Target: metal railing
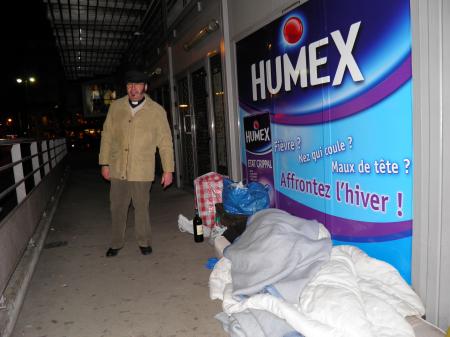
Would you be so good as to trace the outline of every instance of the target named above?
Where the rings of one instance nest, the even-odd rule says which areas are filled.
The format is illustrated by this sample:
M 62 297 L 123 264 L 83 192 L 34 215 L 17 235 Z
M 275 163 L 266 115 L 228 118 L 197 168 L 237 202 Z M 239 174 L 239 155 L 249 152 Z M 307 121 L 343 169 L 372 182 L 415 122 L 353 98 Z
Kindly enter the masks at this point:
M 20 140 L 16 141 L 0 140 L 0 221 L 10 213 L 10 211 L 19 205 L 33 189 L 37 187 L 45 176 L 49 174 L 54 167 L 67 155 L 66 140 L 62 138 L 60 139 L 35 141 L 33 140 Z

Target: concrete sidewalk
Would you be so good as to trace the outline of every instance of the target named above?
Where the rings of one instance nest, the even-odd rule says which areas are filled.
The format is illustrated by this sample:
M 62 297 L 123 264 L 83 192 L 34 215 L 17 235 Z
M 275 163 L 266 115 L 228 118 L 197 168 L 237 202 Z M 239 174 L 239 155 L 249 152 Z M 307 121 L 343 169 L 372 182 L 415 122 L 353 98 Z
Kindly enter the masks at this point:
M 105 253 L 109 245 L 110 221 L 108 195 L 109 184 L 100 178 L 98 168 L 74 168 L 71 173 L 62 196 L 29 288 L 12 337 L 200 337 L 227 336 L 214 316 L 221 311 L 220 303 L 211 301 L 208 295 L 208 279 L 210 271 L 203 266 L 214 255 L 213 248 L 206 242 L 195 244 L 192 235 L 179 232 L 176 219 L 180 213 L 192 219 L 193 207 L 193 195 L 173 187 L 163 192 L 158 181 L 153 184 L 151 196 L 151 217 L 153 228 L 153 253 L 148 256 L 141 255 L 134 237 L 133 218 L 127 227 L 127 243 L 117 257 L 106 258 Z

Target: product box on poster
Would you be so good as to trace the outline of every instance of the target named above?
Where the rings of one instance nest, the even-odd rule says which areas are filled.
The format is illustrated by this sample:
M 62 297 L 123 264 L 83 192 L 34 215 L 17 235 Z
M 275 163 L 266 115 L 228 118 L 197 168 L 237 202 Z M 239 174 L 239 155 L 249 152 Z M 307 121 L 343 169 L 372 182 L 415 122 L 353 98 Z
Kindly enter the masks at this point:
M 246 172 L 247 182 L 258 182 L 268 187 L 269 195 L 271 201 L 269 206 L 273 207 L 275 204 L 274 190 L 273 169 L 272 146 L 270 124 L 270 117 L 269 113 L 262 113 L 258 114 L 255 114 L 244 117 L 245 148 L 246 162 Z

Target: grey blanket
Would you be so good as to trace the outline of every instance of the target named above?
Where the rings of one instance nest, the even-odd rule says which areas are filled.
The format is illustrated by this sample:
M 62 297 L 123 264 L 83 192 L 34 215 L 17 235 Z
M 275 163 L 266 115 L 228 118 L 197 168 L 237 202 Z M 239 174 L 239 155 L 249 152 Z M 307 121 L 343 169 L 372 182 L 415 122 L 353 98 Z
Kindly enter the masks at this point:
M 285 321 L 268 312 L 260 310 L 248 309 L 245 311 L 233 314 L 230 316 L 222 312 L 214 317 L 222 322 L 225 331 L 232 337 L 304 337 L 296 331 Z
M 233 297 L 248 296 L 262 292 L 268 292 L 285 300 L 292 303 L 298 303 L 301 292 L 307 283 L 329 259 L 332 246 L 330 238 L 318 240 L 319 223 L 312 220 L 307 220 L 293 216 L 286 212 L 278 209 L 266 209 L 256 213 L 249 219 L 245 232 L 231 245 L 225 249 L 224 256 L 231 260 L 231 274 L 233 282 Z

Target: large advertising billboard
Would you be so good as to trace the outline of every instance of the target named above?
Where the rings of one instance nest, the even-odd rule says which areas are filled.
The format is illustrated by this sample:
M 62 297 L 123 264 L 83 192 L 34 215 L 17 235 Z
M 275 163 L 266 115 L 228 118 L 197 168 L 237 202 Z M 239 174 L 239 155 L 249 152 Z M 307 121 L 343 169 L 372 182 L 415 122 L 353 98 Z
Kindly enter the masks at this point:
M 300 217 L 317 219 L 330 230 L 335 244 L 351 244 L 360 247 L 373 257 L 387 261 L 397 268 L 406 280 L 410 281 L 412 221 L 412 91 L 410 9 L 408 0 L 365 2 L 354 0 L 310 0 L 236 43 L 241 126 L 248 116 L 264 113 L 269 113 L 271 126 L 274 188 L 276 206 Z M 248 171 L 245 147 L 242 151 L 244 176 Z M 240 136 L 245 138 L 243 129 Z

